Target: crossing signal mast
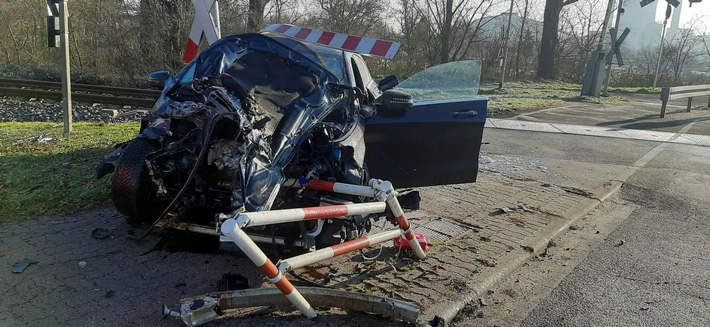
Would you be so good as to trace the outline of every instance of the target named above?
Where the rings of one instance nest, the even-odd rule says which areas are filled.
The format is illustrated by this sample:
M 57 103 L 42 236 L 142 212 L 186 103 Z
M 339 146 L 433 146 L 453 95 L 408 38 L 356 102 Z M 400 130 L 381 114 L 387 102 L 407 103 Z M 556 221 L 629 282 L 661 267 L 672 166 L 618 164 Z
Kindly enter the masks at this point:
M 603 51 L 603 42 L 604 38 L 603 34 L 599 41 L 597 51 L 593 52 L 587 63 L 581 93 L 582 95 L 599 96 L 602 86 L 602 81 L 605 80 L 604 91 L 604 95 L 608 95 L 607 91 L 613 57 L 616 56 L 618 65 L 623 65 L 620 49 L 621 44 L 630 31 L 627 27 L 619 36 L 618 26 L 620 17 L 623 12 L 622 0 L 618 0 L 619 4 L 617 13 L 616 26 L 610 30 L 611 38 L 611 48 L 608 54 Z M 680 4 L 682 0 L 665 0 L 667 3 L 666 17 L 663 30 L 654 83 L 654 88 L 656 85 L 663 47 L 663 37 L 665 33 L 665 27 L 673 7 L 677 8 Z M 609 0 L 603 26 L 606 31 L 613 8 L 614 0 Z M 605 59 L 607 64 L 606 75 L 606 80 L 601 77 L 602 68 Z M 640 7 L 647 6 L 657 0 L 640 0 Z M 702 0 L 688 0 L 690 7 L 694 3 L 702 2 Z
M 62 89 L 63 99 L 62 103 L 63 109 L 64 132 L 69 133 L 72 129 L 72 114 L 71 91 L 70 63 L 69 46 L 67 45 L 68 35 L 68 23 L 67 4 L 66 0 L 46 0 L 48 13 L 47 20 L 47 25 L 48 47 L 52 48 L 59 47 L 61 54 L 60 59 L 63 72 L 61 75 L 62 81 Z

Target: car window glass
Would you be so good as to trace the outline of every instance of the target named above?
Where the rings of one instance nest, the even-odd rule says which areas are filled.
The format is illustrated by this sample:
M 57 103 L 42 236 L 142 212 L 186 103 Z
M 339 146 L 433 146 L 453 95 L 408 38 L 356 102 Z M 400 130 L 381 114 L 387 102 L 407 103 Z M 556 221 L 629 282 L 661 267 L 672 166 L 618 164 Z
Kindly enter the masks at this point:
M 320 53 L 321 60 L 322 58 L 321 62 L 325 67 L 326 69 L 332 73 L 338 78 L 340 82 L 345 82 L 345 77 L 344 60 L 342 55 L 338 56 L 330 53 Z
M 364 87 L 363 80 L 363 76 L 358 66 L 355 61 L 355 60 L 354 56 L 351 62 L 355 81 L 355 86 L 364 92 L 366 91 Z
M 476 97 L 479 89 L 481 64 L 481 60 L 464 60 L 437 65 L 417 73 L 399 84 L 395 89 L 412 95 L 414 102 L 455 99 Z
M 274 36 L 270 36 L 273 38 L 297 51 L 320 65 L 337 77 L 340 82 L 345 82 L 346 79 L 343 51 L 325 47 L 311 43 L 296 41 L 286 37 Z
M 190 63 L 188 67 L 183 68 L 178 74 L 178 84 L 185 84 L 190 82 L 194 79 L 195 69 L 195 65 L 194 61 Z

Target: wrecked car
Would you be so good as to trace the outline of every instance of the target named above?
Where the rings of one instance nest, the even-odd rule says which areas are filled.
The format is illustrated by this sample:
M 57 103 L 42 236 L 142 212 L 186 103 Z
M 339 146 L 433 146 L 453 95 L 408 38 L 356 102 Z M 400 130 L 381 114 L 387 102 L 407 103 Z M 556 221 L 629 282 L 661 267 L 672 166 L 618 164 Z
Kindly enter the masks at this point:
M 168 227 L 218 235 L 222 214 L 359 203 L 370 200 L 354 195 L 339 195 L 303 187 L 307 182 L 315 180 L 364 185 L 372 178 L 386 179 L 398 189 L 475 181 L 481 140 L 486 114 L 486 99 L 467 93 L 454 99 L 418 101 L 406 92 L 406 81 L 400 85 L 394 75 L 375 82 L 361 54 L 302 41 L 278 33 L 262 32 L 225 37 L 210 46 L 173 77 L 165 72 L 151 75 L 152 82 L 164 87 L 162 93 L 134 139 L 118 146 L 97 168 L 99 177 L 111 173 L 111 197 L 116 208 L 130 224 Z M 336 244 L 359 237 L 369 231 L 372 217 L 368 215 L 353 215 L 342 219 L 321 219 L 253 227 L 247 230 L 255 240 L 310 249 Z M 459 66 L 450 66 L 441 73 L 443 84 L 458 82 L 452 74 L 465 72 L 460 81 L 477 84 L 478 78 Z M 411 89 L 433 91 L 437 82 L 426 71 L 412 77 L 415 84 Z

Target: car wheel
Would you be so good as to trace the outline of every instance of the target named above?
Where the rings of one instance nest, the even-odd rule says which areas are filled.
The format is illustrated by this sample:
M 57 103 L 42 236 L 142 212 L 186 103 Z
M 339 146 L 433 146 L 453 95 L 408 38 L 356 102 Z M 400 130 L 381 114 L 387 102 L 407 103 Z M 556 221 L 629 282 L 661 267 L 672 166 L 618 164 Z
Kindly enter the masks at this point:
M 146 156 L 155 150 L 156 145 L 153 141 L 145 139 L 138 138 L 133 140 L 128 144 L 119 158 L 111 180 L 111 198 L 117 210 L 125 216 L 127 222 L 133 226 L 138 226 L 144 223 L 151 223 L 157 219 L 161 209 L 156 200 L 156 195 L 157 186 L 151 182 L 145 162 Z

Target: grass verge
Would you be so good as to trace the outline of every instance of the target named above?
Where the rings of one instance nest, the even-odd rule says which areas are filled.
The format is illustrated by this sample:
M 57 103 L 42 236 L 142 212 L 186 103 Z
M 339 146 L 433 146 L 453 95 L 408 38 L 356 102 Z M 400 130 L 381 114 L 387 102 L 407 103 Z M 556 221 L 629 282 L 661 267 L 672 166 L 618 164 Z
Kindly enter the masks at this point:
M 574 102 L 598 104 L 611 104 L 629 101 L 625 98 L 620 96 L 614 95 L 607 97 L 596 97 L 580 96 L 581 89 L 581 85 L 554 81 L 547 82 L 505 82 L 503 90 L 499 90 L 497 84 L 482 83 L 478 94 L 489 98 L 488 106 L 490 115 L 495 116 L 510 114 L 517 111 L 527 111 L 561 106 L 569 102 Z
M 139 123 L 110 124 L 98 123 L 73 123 L 74 131 L 66 135 L 63 134 L 63 125 L 50 122 L 0 122 L 0 222 L 16 222 L 33 216 L 64 214 L 79 210 L 92 208 L 108 204 L 109 196 L 107 179 L 97 180 L 95 176 L 94 167 L 102 158 L 112 150 L 115 144 L 131 139 L 138 131 Z

